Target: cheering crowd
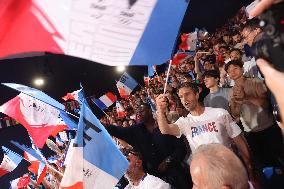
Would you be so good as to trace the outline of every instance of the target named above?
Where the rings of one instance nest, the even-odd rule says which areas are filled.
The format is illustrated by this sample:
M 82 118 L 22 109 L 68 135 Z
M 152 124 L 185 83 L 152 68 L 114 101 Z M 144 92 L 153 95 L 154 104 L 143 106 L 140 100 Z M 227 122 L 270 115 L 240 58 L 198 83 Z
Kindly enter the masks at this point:
M 138 189 L 152 188 L 163 189 L 186 189 L 190 188 L 199 189 L 228 189 L 271 188 L 264 174 L 267 167 L 284 167 L 284 151 L 283 144 L 284 128 L 281 124 L 281 118 L 278 108 L 283 108 L 279 103 L 279 95 L 274 96 L 276 86 L 269 91 L 264 79 L 269 72 L 263 68 L 265 76 L 260 72 L 256 59 L 252 53 L 252 47 L 255 40 L 263 35 L 258 18 L 249 19 L 246 11 L 244 7 L 231 19 L 222 27 L 211 33 L 198 31 L 189 35 L 189 37 L 196 35 L 193 48 L 190 40 L 182 40 L 178 52 L 168 64 L 168 68 L 164 70 L 161 66 L 156 69 L 154 76 L 148 77 L 143 86 L 139 86 L 131 95 L 120 99 L 125 114 L 119 115 L 116 107 L 107 110 L 105 115 L 100 120 L 129 162 L 128 169 L 115 188 Z M 29 169 L 29 173 L 21 177 L 22 188 L 41 188 L 52 189 L 59 188 L 68 160 L 68 146 L 72 144 L 75 133 L 65 133 L 71 137 L 58 136 L 54 138 L 50 137 L 46 142 L 47 147 L 54 153 L 47 160 L 49 164 L 46 168 L 46 175 L 41 179 L 41 183 L 36 183 L 39 179 L 33 171 Z M 284 187 L 284 182 L 281 186 L 277 182 L 276 187 Z M 280 72 L 272 72 L 282 76 Z M 4 179 L 0 177 L 0 182 Z
M 251 183 L 256 188 L 264 188 L 261 177 L 263 168 L 271 166 L 283 166 L 283 141 L 279 116 L 272 115 L 277 105 L 273 96 L 266 86 L 262 75 L 256 65 L 256 61 L 251 52 L 252 45 L 256 38 L 263 34 L 257 18 L 248 20 L 244 9 L 241 9 L 238 14 L 225 25 L 212 34 L 199 34 L 199 45 L 193 55 L 182 49 L 174 57 L 172 62 L 178 62 L 170 66 L 169 78 L 164 93 L 164 89 L 167 76 L 167 70 L 159 73 L 145 82 L 145 87 L 142 87 L 126 99 L 120 100 L 126 112 L 126 117 L 119 118 L 115 108 L 108 112 L 108 116 L 101 119 L 109 133 L 117 140 L 123 151 L 134 151 L 131 156 L 135 156 L 141 164 L 136 165 L 137 169 L 142 167 L 146 174 L 153 175 L 161 180 L 152 179 L 152 184 L 157 186 L 160 182 L 162 188 L 169 188 L 166 183 L 170 184 L 172 188 L 190 188 L 192 184 L 198 188 L 206 188 L 205 178 L 201 179 L 203 174 L 207 174 L 215 183 L 218 176 L 227 178 L 224 182 L 220 181 L 214 188 L 220 188 L 224 184 L 234 188 L 248 188 Z M 127 173 L 127 177 L 130 182 L 127 188 L 142 188 L 145 175 L 136 173 L 135 167 Z M 230 162 L 218 162 L 218 158 L 229 152 L 228 157 L 238 159 Z M 212 143 L 221 144 L 232 150 L 234 155 L 221 145 L 204 146 L 200 151 L 198 147 Z M 210 168 L 223 169 L 225 175 L 219 175 Z M 203 158 L 204 162 L 191 163 L 195 157 Z M 192 179 L 189 177 L 189 163 Z M 240 172 L 235 172 L 234 167 Z

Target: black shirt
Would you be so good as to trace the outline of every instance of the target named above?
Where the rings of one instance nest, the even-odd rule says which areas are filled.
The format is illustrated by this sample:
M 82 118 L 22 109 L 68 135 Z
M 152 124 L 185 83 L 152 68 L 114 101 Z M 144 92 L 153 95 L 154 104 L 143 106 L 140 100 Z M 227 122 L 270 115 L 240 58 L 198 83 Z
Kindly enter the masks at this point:
M 118 138 L 123 140 L 129 144 L 137 151 L 141 154 L 144 168 L 146 172 L 150 174 L 157 175 L 158 173 L 157 169 L 160 163 L 168 157 L 170 156 L 171 160 L 170 165 L 174 166 L 175 164 L 179 164 L 185 158 L 186 152 L 186 147 L 182 139 L 179 139 L 173 136 L 169 135 L 163 135 L 160 131 L 158 127 L 155 128 L 152 133 L 148 131 L 143 122 L 129 127 L 116 126 L 112 125 L 107 126 L 106 128 L 111 135 Z

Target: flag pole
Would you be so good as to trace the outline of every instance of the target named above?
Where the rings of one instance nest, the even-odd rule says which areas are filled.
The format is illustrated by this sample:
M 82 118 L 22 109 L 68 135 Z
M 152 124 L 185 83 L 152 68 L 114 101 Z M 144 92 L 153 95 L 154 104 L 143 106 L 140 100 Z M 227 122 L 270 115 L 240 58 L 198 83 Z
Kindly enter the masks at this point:
M 166 77 L 165 85 L 163 94 L 167 93 L 166 92 L 166 89 L 168 81 L 170 71 L 172 63 L 172 60 L 170 60 L 168 69 Z
M 67 111 L 65 111 L 66 113 L 78 119 L 79 119 L 79 117 Z
M 104 110 L 101 110 L 109 119 L 110 117 Z
M 196 52 L 196 54 L 210 54 L 210 52 L 209 52 L 203 51 L 205 52 Z

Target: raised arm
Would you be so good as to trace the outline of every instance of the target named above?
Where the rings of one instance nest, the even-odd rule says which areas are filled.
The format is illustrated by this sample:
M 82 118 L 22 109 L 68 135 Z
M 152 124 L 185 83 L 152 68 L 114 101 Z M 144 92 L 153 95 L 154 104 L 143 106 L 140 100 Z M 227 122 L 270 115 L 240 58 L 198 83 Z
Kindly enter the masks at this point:
M 195 67 L 194 70 L 197 75 L 197 79 L 201 79 L 202 77 L 202 73 L 200 69 L 200 61 L 198 56 L 197 54 L 194 58 L 195 63 Z
M 167 134 L 175 136 L 179 136 L 180 135 L 180 131 L 177 125 L 175 124 L 168 124 L 167 117 L 166 119 L 166 114 L 167 100 L 165 95 L 161 94 L 156 98 L 157 112 L 157 120 L 159 128 L 162 134 Z

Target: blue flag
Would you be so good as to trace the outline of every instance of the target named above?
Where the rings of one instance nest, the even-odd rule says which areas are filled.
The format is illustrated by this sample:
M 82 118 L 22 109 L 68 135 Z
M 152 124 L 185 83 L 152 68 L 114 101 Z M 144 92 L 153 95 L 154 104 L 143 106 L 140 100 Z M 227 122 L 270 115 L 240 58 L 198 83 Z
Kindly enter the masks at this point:
M 155 72 L 154 67 L 150 65 L 148 65 L 148 76 L 150 77 L 154 76 Z
M 79 186 L 83 185 L 85 189 L 86 188 L 113 188 L 124 174 L 128 167 L 128 162 L 126 159 L 114 143 L 111 137 L 100 122 L 88 107 L 85 99 L 82 104 L 80 117 L 77 134 L 76 138 L 75 138 L 73 154 L 70 160 L 72 163 L 67 164 L 66 170 L 61 183 L 61 187 Z M 83 167 L 82 172 L 78 171 L 78 167 Z
M 10 141 L 10 142 L 23 151 L 26 152 L 38 160 L 42 163 L 45 164 L 45 159 L 39 150 L 39 149 L 34 146 L 34 148 L 31 148 L 25 145 L 22 145 L 14 141 Z M 34 149 L 35 148 L 37 149 Z
M 121 77 L 117 83 L 118 84 L 116 84 L 121 96 L 128 95 L 132 94 L 131 93 L 138 84 L 135 79 L 132 78 L 129 74 L 125 72 Z
M 14 164 L 14 168 L 22 161 L 23 157 L 15 152 L 11 150 L 4 146 L 2 146 L 2 151 L 3 151 L 5 155 L 7 155 L 9 159 L 10 159 L 12 164 Z

